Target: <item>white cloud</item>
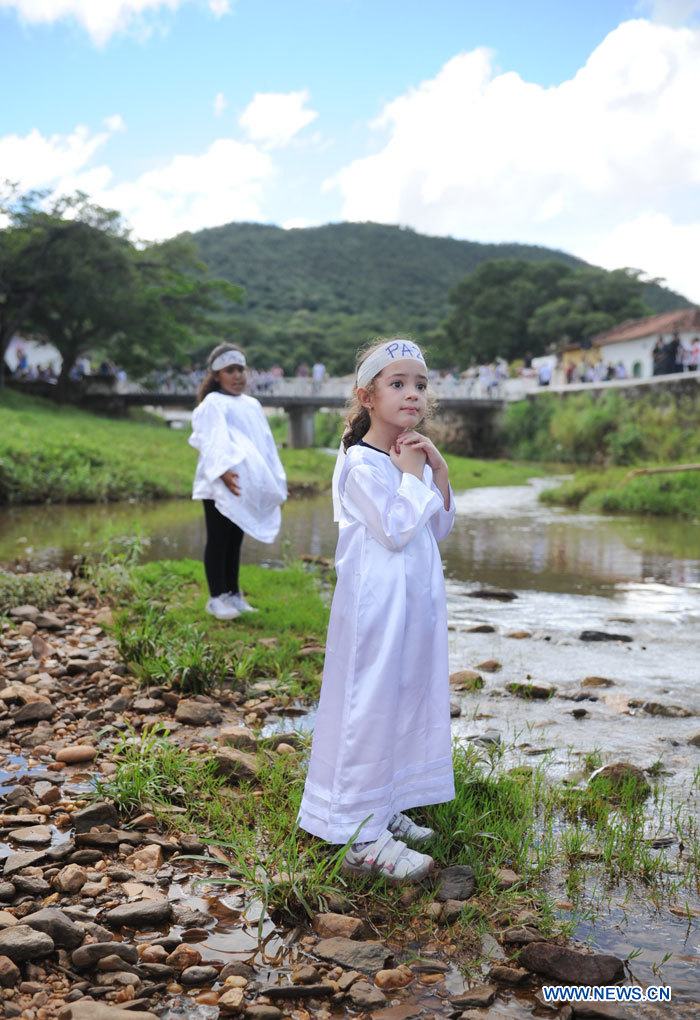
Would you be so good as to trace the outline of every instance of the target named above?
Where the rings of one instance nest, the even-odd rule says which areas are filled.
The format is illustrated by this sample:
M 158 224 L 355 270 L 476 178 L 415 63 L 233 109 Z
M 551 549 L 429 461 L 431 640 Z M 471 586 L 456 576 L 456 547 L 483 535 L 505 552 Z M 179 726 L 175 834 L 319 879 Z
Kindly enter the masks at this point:
M 228 105 L 225 95 L 221 91 L 215 97 L 213 107 L 215 116 L 220 117 L 223 113 Z
M 104 123 L 110 132 L 121 132 L 126 130 L 126 125 L 123 117 L 119 114 L 115 114 L 105 118 Z
M 642 0 L 639 6 L 644 13 L 648 13 L 652 20 L 665 24 L 674 25 L 684 25 L 700 15 L 700 0 Z
M 269 148 L 286 146 L 301 130 L 317 118 L 318 113 L 306 106 L 310 98 L 307 89 L 294 92 L 284 93 L 257 93 L 239 118 L 239 123 L 251 140 Z
M 0 0 L 0 9 L 15 10 L 22 20 L 30 24 L 50 24 L 68 19 L 75 20 L 90 36 L 93 42 L 99 46 L 104 45 L 113 34 L 132 28 L 147 34 L 150 20 L 160 14 L 174 11 L 191 0 Z M 209 10 L 218 18 L 230 13 L 231 6 L 230 0 L 208 0 Z
M 99 148 L 105 144 L 118 127 L 108 125 L 109 130 L 92 134 L 86 126 L 77 126 L 70 134 L 45 136 L 35 129 L 25 135 L 7 135 L 0 138 L 0 165 L 3 177 L 9 180 L 18 182 L 24 190 L 47 188 L 66 193 L 79 187 L 83 190 L 90 190 L 86 185 L 98 179 L 104 185 L 110 176 L 106 167 L 86 168 Z
M 93 195 L 101 204 L 120 210 L 134 229 L 136 235 L 142 239 L 159 240 L 185 230 L 194 230 L 218 225 L 235 220 L 259 220 L 263 217 L 262 202 L 265 184 L 274 176 L 274 167 L 269 156 L 252 145 L 223 137 L 213 142 L 205 152 L 193 155 L 178 155 L 163 166 L 146 172 L 133 181 L 119 184 Z
M 551 245 L 578 253 L 614 251 L 621 264 L 632 265 L 666 276 L 671 286 L 681 288 L 676 252 L 666 260 L 663 247 L 677 227 L 676 240 L 686 244 L 687 209 L 697 208 L 697 188 L 700 183 L 700 139 L 696 102 L 700 91 L 700 32 L 637 20 L 620 24 L 597 48 L 573 78 L 549 89 L 526 81 L 513 72 L 496 73 L 490 52 L 479 49 L 453 57 L 436 76 L 387 104 L 372 126 L 386 133 L 386 141 L 376 154 L 353 161 L 324 184 L 325 190 L 340 190 L 343 218 L 407 224 L 425 232 L 492 241 L 514 240 Z M 653 267 L 642 264 L 630 232 L 614 228 L 631 223 L 650 211 L 666 218 L 670 228 L 654 218 L 646 222 L 654 233 L 646 250 L 660 250 Z M 696 264 L 697 247 L 683 249 L 687 265 Z M 700 299 L 700 281 L 689 295 Z M 606 239 L 615 236 L 616 243 L 606 250 Z

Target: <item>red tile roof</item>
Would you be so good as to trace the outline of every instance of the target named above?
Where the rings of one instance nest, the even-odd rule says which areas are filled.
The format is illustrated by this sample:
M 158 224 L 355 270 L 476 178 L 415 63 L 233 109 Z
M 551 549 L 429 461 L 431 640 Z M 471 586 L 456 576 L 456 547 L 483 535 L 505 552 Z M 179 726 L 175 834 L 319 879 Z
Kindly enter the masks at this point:
M 680 332 L 696 330 L 700 332 L 700 308 L 686 308 L 634 320 L 628 320 L 610 330 L 600 334 L 593 338 L 591 345 L 596 347 L 661 334 L 668 334 L 676 330 Z

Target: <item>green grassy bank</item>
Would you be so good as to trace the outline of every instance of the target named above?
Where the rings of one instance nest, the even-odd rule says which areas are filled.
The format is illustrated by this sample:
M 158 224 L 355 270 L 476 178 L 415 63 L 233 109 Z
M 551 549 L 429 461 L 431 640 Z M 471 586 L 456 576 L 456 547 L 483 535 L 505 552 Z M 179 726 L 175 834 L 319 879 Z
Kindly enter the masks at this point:
M 548 503 L 596 511 L 679 516 L 694 519 L 700 517 L 700 471 L 684 471 L 680 473 L 630 476 L 632 468 L 700 463 L 700 390 L 698 386 L 698 396 L 678 396 L 662 391 L 633 396 L 612 392 L 603 395 L 577 394 L 562 399 L 554 395 L 545 395 L 509 406 L 506 412 L 503 431 L 505 445 L 513 457 L 537 461 L 555 461 L 577 467 L 574 479 L 544 493 L 541 498 Z
M 139 500 L 190 496 L 197 453 L 187 443 L 189 429 L 172 431 L 156 420 L 123 420 L 105 418 L 83 411 L 7 390 L 0 393 L 0 504 L 100 502 L 130 499 Z M 483 461 L 452 456 L 448 457 L 454 489 L 524 483 L 537 469 L 531 465 L 504 461 Z M 334 459 L 320 449 L 280 450 L 292 494 L 321 492 L 330 488 Z M 320 444 L 336 446 L 340 416 L 319 414 L 317 424 Z M 281 444 L 286 428 L 283 418 L 270 419 L 277 439 Z

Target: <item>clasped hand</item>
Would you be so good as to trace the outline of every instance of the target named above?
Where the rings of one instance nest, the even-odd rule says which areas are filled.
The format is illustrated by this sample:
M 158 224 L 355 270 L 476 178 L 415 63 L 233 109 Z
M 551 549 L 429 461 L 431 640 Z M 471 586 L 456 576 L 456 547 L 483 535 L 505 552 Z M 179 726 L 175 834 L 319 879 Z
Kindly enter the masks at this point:
M 390 454 L 392 461 L 400 470 L 409 472 L 421 477 L 423 469 L 426 463 L 430 466 L 434 476 L 447 471 L 447 464 L 437 448 L 429 438 L 415 431 L 400 433 L 391 449 Z

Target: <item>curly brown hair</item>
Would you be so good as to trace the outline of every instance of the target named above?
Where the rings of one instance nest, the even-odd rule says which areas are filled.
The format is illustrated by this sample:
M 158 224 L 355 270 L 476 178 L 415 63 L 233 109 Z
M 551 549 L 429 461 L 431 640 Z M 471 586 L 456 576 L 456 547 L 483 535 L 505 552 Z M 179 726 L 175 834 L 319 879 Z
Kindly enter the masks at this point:
M 352 393 L 346 406 L 346 419 L 342 440 L 343 446 L 346 451 L 352 446 L 360 442 L 368 432 L 371 425 L 371 419 L 369 411 L 360 401 L 357 392 L 357 386 L 353 385 Z M 410 340 L 415 343 L 410 337 L 401 336 L 376 339 L 358 352 L 356 363 L 356 372 L 359 367 L 372 353 L 385 344 L 397 341 Z M 425 415 L 416 427 L 417 431 L 428 422 L 434 413 L 436 402 L 434 397 L 429 391 Z M 373 394 L 376 379 L 372 379 L 364 389 L 367 394 Z
M 208 371 L 204 379 L 200 385 L 197 395 L 197 404 L 201 403 L 210 392 L 222 392 L 221 387 L 211 366 L 215 359 L 225 352 L 234 351 L 244 354 L 245 352 L 238 346 L 229 342 L 223 342 L 215 347 L 208 356 L 206 366 Z

